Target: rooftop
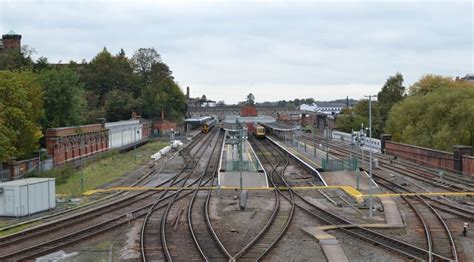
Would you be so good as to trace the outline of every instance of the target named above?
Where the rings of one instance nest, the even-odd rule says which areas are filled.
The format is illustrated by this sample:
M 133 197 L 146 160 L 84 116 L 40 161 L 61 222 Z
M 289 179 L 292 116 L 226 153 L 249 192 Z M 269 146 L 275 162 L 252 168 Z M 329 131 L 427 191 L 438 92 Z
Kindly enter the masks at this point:
M 51 180 L 55 180 L 55 178 L 27 178 L 25 179 L 13 180 L 11 181 L 0 183 L 0 187 L 9 186 L 24 186 L 30 184 L 40 183 L 45 182 Z
M 254 117 L 243 117 L 236 115 L 227 115 L 223 121 L 226 123 L 235 123 L 237 119 L 239 122 L 246 123 L 272 123 L 276 121 L 276 119 L 270 116 L 261 115 Z

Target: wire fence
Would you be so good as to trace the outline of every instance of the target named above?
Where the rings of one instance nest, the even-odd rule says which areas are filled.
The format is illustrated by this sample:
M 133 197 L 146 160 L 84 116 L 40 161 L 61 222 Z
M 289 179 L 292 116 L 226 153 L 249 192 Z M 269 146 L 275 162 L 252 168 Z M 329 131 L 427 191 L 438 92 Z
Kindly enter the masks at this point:
M 358 168 L 358 162 L 357 158 L 347 159 L 331 159 L 327 160 L 323 158 L 321 161 L 321 165 L 324 170 L 327 171 L 356 171 Z

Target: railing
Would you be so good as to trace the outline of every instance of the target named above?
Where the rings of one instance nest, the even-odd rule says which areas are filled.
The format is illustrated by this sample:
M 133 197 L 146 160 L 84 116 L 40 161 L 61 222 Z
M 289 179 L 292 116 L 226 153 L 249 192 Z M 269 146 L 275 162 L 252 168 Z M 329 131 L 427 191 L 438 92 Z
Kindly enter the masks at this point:
M 242 161 L 242 166 L 240 166 L 240 161 L 236 161 L 230 160 L 232 161 L 226 161 L 225 165 L 227 173 L 229 171 L 241 171 L 254 172 L 258 172 L 258 162 L 256 161 Z
M 326 171 L 356 171 L 358 168 L 358 162 L 357 158 L 347 159 L 331 159 L 327 160 L 323 158 L 321 161 L 321 167 Z

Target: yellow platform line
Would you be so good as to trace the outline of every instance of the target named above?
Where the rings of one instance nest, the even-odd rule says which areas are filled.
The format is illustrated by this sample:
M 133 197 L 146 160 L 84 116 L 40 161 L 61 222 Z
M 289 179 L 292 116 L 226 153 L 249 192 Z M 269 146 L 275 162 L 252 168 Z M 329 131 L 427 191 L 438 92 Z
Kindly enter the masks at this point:
M 350 186 L 302 186 L 298 187 L 292 187 L 293 190 L 306 190 L 329 189 L 337 189 L 342 190 L 357 201 L 362 202 L 364 198 L 373 197 L 389 197 L 412 196 L 474 196 L 474 192 L 428 192 L 406 193 L 389 193 L 365 194 Z M 181 189 L 182 190 L 194 190 L 196 187 L 189 187 L 185 188 L 177 187 L 112 187 L 114 188 L 90 190 L 83 193 L 83 195 L 87 196 L 99 193 L 104 193 L 116 191 L 158 191 L 169 190 L 173 191 Z M 227 187 L 223 186 L 219 187 L 214 186 L 212 187 L 207 186 L 205 187 L 199 187 L 200 190 L 205 190 L 209 189 L 214 190 L 239 190 L 241 187 Z M 244 187 L 245 190 L 275 190 L 271 187 Z M 281 190 L 288 190 L 288 187 L 277 187 Z

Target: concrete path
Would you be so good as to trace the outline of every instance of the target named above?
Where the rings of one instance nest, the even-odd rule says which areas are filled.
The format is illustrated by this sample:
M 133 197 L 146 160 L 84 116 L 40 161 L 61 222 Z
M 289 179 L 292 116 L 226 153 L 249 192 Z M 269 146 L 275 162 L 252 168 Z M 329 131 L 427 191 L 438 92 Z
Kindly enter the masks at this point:
M 347 258 L 338 241 L 335 237 L 316 227 L 306 227 L 302 229 L 303 231 L 316 239 L 320 244 L 326 257 L 329 262 L 346 262 L 350 261 Z

